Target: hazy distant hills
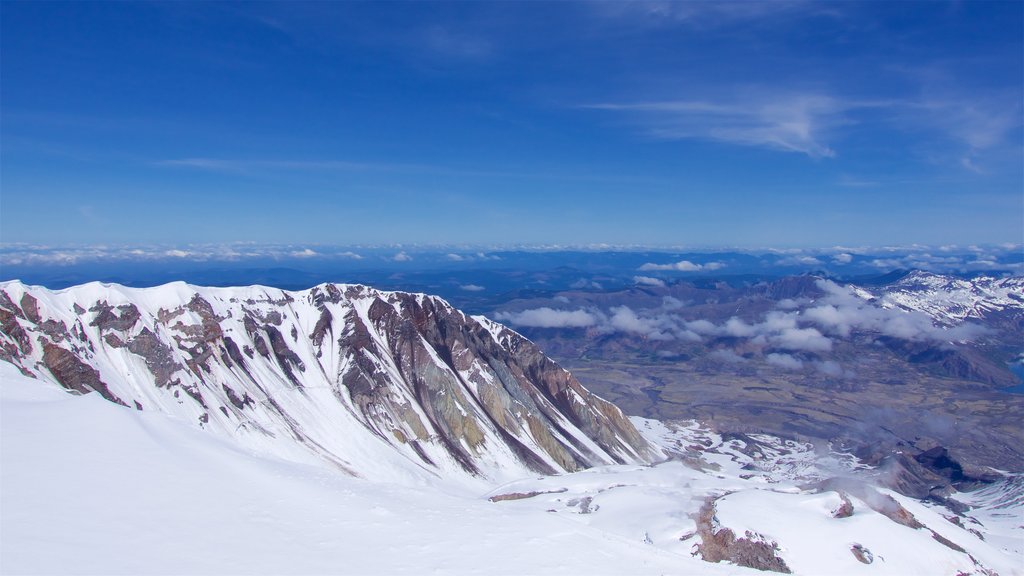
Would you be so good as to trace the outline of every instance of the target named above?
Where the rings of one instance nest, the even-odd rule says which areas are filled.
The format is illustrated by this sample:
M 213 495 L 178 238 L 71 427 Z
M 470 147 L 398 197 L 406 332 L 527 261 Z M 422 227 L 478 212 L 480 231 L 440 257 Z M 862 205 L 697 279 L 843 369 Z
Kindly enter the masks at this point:
M 675 281 L 660 286 L 647 283 L 616 291 L 568 291 L 511 301 L 499 307 L 494 316 L 517 327 L 572 370 L 587 385 L 619 403 L 629 412 L 662 418 L 701 418 L 733 431 L 760 431 L 809 437 L 842 439 L 871 452 L 881 453 L 900 445 L 916 452 L 944 445 L 968 461 L 1024 471 L 1024 437 L 1017 422 L 1024 407 L 1024 395 L 1006 392 L 1021 384 L 1012 369 L 1018 365 L 1024 339 L 1024 278 L 981 276 L 966 278 L 915 272 L 891 278 L 889 282 L 859 285 L 804 275 L 751 283 Z

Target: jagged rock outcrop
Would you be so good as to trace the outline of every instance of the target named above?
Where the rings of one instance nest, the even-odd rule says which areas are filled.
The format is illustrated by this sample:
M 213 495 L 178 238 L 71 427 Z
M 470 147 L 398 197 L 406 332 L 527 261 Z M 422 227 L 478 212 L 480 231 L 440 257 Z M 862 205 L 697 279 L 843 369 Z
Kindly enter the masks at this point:
M 759 534 L 749 531 L 738 538 L 731 529 L 719 526 L 715 513 L 715 497 L 708 497 L 695 519 L 697 524 L 697 533 L 702 539 L 697 548 L 702 558 L 706 561 L 715 563 L 724 561 L 731 562 L 737 565 L 761 570 L 788 574 L 792 572 L 783 559 L 778 556 L 779 548 L 777 543 Z
M 558 473 L 602 464 L 649 462 L 659 456 L 617 407 L 594 395 L 521 335 L 482 317 L 469 317 L 440 299 L 419 294 L 378 291 L 364 286 L 327 284 L 297 293 L 262 287 L 204 288 L 178 283 L 143 290 L 94 283 L 56 292 L 15 282 L 0 283 L 0 358 L 39 378 L 48 379 L 78 393 L 97 392 L 110 401 L 177 415 L 261 450 L 301 460 L 312 455 L 356 475 L 388 477 L 426 472 L 466 474 L 494 478 L 533 472 Z

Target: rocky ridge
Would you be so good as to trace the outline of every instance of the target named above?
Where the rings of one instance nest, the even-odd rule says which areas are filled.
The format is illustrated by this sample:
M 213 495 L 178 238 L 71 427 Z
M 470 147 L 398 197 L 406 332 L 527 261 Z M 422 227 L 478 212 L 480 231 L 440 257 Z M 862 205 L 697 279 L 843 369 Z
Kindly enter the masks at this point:
M 523 336 L 483 317 L 469 317 L 439 298 L 418 294 L 379 291 L 365 286 L 325 284 L 297 293 L 258 286 L 239 288 L 203 288 L 180 283 L 142 289 L 94 283 L 57 291 L 10 282 L 0 283 L 0 357 L 28 375 L 50 380 L 75 393 L 95 393 L 124 406 L 169 413 L 236 440 L 250 448 L 301 461 L 327 462 L 353 475 L 385 479 L 443 476 L 510 478 L 529 473 L 557 473 L 613 463 L 646 463 L 661 457 L 615 406 L 591 393 Z

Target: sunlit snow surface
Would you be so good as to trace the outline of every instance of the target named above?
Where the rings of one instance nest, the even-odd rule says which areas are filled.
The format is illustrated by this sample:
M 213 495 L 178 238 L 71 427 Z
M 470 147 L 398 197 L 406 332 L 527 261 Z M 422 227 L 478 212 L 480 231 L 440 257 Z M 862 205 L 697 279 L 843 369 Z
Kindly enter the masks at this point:
M 652 420 L 634 420 L 645 434 L 676 454 L 676 459 L 656 466 L 608 466 L 562 476 L 530 477 L 475 494 L 463 485 L 414 486 L 398 476 L 393 483 L 349 478 L 334 470 L 259 456 L 162 414 L 136 411 L 108 403 L 96 395 L 72 396 L 50 384 L 21 376 L 13 367 L 0 362 L 2 434 L 0 481 L 0 573 L 144 574 L 329 574 L 444 573 L 511 574 L 764 574 L 745 567 L 704 562 L 696 554 L 695 516 L 707 498 L 728 494 L 716 501 L 716 522 L 741 534 L 749 531 L 778 544 L 778 553 L 794 572 L 806 574 L 982 574 L 981 565 L 1004 575 L 1021 573 L 1021 502 L 1004 489 L 964 496 L 963 501 L 983 505 L 963 522 L 985 536 L 987 541 L 941 517 L 941 511 L 889 492 L 928 529 L 912 529 L 893 522 L 853 498 L 854 515 L 838 520 L 831 513 L 841 502 L 836 492 L 812 493 L 799 487 L 834 474 L 859 474 L 851 458 L 761 436 L 755 449 L 738 440 L 727 441 L 697 425 L 670 428 Z M 874 562 L 863 565 L 849 550 L 856 543 L 873 552 Z M 968 551 L 960 553 L 932 538 L 931 529 Z M 532 497 L 491 502 L 488 497 L 534 493 Z

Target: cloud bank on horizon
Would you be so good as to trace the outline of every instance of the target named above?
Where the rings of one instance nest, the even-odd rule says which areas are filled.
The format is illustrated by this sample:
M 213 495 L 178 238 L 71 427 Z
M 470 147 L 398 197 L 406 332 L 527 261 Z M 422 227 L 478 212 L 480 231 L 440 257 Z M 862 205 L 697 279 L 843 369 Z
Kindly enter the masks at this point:
M 841 246 L 819 249 L 727 249 L 681 252 L 664 248 L 644 248 L 636 246 L 505 246 L 482 250 L 476 247 L 426 246 L 349 246 L 242 242 L 219 244 L 108 244 L 56 246 L 18 243 L 0 244 L 0 266 L 8 268 L 71 267 L 91 264 L 130 265 L 155 262 L 240 264 L 263 261 L 294 264 L 333 263 L 342 266 L 400 267 L 407 270 L 444 268 L 470 269 L 502 265 L 515 266 L 508 258 L 532 259 L 535 254 L 557 259 L 557 264 L 586 268 L 596 262 L 603 266 L 621 266 L 623 277 L 640 286 L 660 287 L 673 278 L 697 276 L 716 276 L 758 272 L 771 274 L 827 271 L 839 275 L 850 273 L 884 273 L 889 271 L 917 269 L 941 273 L 971 273 L 1024 274 L 1024 245 L 1011 243 L 981 246 L 922 246 L 855 247 Z M 577 289 L 601 289 L 594 281 L 580 278 Z M 630 268 L 629 254 L 640 261 Z

